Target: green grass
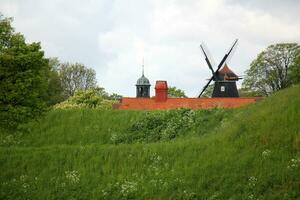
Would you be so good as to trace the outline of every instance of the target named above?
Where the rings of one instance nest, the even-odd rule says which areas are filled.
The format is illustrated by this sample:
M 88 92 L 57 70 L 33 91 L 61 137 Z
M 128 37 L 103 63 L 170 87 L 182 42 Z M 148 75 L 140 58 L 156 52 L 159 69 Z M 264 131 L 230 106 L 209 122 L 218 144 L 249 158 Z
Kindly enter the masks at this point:
M 51 111 L 37 122 L 33 122 L 23 126 L 17 133 L 9 134 L 2 131 L 0 145 L 0 199 L 211 199 L 300 199 L 300 85 L 279 92 L 259 103 L 235 110 L 226 110 L 198 111 L 189 119 L 194 120 L 187 126 L 183 126 L 187 121 L 181 122 L 182 111 L 156 112 L 148 114 L 144 112 L 130 111 L 103 111 L 87 110 Z M 170 133 L 171 137 L 148 138 L 148 134 L 159 133 Z M 112 138 L 113 134 L 119 136 L 123 139 L 116 143 Z M 175 131 L 164 126 L 176 126 Z M 152 122 L 156 125 L 159 129 L 151 128 Z M 156 122 L 160 118 L 164 123 Z

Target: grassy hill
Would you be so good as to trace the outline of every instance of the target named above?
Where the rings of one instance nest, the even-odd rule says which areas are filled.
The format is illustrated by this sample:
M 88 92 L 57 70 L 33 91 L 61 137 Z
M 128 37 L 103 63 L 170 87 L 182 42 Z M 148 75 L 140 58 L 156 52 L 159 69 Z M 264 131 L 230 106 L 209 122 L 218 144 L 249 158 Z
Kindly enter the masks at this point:
M 261 199 L 300 199 L 300 85 L 279 92 L 259 103 L 235 110 L 214 109 L 209 111 L 192 111 L 188 110 L 145 112 L 130 111 L 60 110 L 54 110 L 47 113 L 39 122 L 32 122 L 22 127 L 15 133 L 6 133 L 2 130 L 0 137 L 0 199 L 210 199 Z

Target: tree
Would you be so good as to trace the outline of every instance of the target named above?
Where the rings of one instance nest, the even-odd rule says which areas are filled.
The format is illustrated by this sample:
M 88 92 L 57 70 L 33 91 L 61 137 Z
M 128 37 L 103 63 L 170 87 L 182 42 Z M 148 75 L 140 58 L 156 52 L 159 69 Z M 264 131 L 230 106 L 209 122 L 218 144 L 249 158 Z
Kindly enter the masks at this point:
M 94 70 L 86 67 L 82 64 L 77 63 L 73 64 L 69 63 L 65 63 L 60 65 L 59 69 L 59 73 L 65 97 L 73 96 L 76 90 L 85 90 L 89 89 L 97 87 L 96 86 L 96 74 Z
M 119 102 L 122 98 L 122 95 L 120 95 L 116 93 L 111 93 L 113 94 L 109 95 L 108 99 L 113 100 L 119 100 Z
M 261 95 L 261 94 L 252 90 L 251 90 L 244 88 L 240 88 L 239 90 L 238 88 L 239 96 L 242 97 L 260 97 Z
M 12 19 L 10 18 L 5 18 L 0 14 L 0 95 L 0 126 L 7 128 L 14 128 L 19 124 L 37 116 L 43 112 L 46 108 L 45 96 L 47 91 L 49 70 L 48 61 L 44 56 L 44 52 L 41 49 L 40 43 L 36 43 L 26 44 L 24 36 L 19 33 L 16 33 L 14 29 L 11 25 Z
M 266 96 L 270 94 L 275 91 L 288 87 L 291 83 L 291 68 L 299 51 L 300 47 L 297 43 L 281 43 L 279 44 L 271 45 L 264 51 L 260 53 L 257 57 L 251 64 L 250 69 L 246 71 L 246 76 L 242 85 L 245 90 L 252 91 L 258 94 Z
M 64 100 L 65 100 L 63 93 L 63 90 L 59 74 L 58 72 L 60 64 L 58 59 L 56 58 L 49 58 L 49 66 L 50 70 L 48 78 L 48 87 L 47 91 L 46 98 L 47 103 L 49 106 L 54 105 Z
M 183 98 L 188 97 L 186 96 L 184 91 L 180 89 L 178 89 L 175 87 L 169 87 L 168 90 L 168 96 L 171 97 L 176 97 Z
M 299 51 L 296 58 L 295 59 L 293 64 L 291 68 L 291 73 L 292 71 L 291 76 L 292 82 L 293 84 L 297 84 L 300 83 L 300 51 Z
M 214 83 L 210 85 L 209 85 L 206 89 L 201 96 L 202 97 L 212 97 L 214 87 Z

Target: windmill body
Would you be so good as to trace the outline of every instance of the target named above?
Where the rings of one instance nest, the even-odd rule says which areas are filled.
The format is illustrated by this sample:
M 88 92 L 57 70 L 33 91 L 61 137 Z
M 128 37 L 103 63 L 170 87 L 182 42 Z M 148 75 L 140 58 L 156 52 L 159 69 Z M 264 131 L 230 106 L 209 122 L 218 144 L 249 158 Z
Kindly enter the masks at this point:
M 225 66 L 216 74 L 217 80 L 213 80 L 215 81 L 212 97 L 239 97 L 239 94 L 237 89 L 236 82 L 237 80 L 238 82 L 239 78 L 235 73 L 231 71 L 227 65 L 226 63 Z
M 212 73 L 212 77 L 209 80 L 207 84 L 206 84 L 198 97 L 200 98 L 203 93 L 207 88 L 211 82 L 211 81 L 215 81 L 214 86 L 212 97 L 239 97 L 239 94 L 237 88 L 236 83 L 240 78 L 227 66 L 226 62 L 228 58 L 233 52 L 237 44 L 238 39 L 237 41 L 236 39 L 228 52 L 223 58 L 214 72 L 214 70 L 209 58 L 208 57 L 208 53 L 205 49 L 203 44 L 199 45 L 205 58 L 205 60 L 208 65 L 208 66 Z

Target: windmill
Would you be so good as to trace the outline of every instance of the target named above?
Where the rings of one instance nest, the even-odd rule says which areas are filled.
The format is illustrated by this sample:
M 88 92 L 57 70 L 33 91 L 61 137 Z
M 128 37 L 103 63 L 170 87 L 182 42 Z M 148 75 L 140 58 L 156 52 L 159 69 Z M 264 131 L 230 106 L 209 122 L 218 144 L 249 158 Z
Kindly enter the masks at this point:
M 203 88 L 198 98 L 200 98 L 203 93 L 207 88 L 211 82 L 212 81 L 214 81 L 214 87 L 212 95 L 212 97 L 239 97 L 239 94 L 236 86 L 236 82 L 240 79 L 242 79 L 235 74 L 235 73 L 230 70 L 226 63 L 228 59 L 232 54 L 237 45 L 238 41 L 238 39 L 236 39 L 233 44 L 229 50 L 225 55 L 217 67 L 218 68 L 214 71 L 212 64 L 212 59 L 209 59 L 208 52 L 203 44 L 200 45 L 201 50 L 205 58 L 205 60 L 208 66 L 212 73 L 212 77 L 210 78 L 208 82 Z

